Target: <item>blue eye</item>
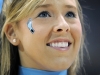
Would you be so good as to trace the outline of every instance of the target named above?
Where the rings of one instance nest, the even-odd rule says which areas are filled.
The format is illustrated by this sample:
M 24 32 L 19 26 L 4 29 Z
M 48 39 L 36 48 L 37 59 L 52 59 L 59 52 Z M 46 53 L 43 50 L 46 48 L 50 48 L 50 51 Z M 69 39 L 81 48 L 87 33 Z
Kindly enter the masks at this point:
M 69 18 L 75 18 L 76 16 L 73 12 L 69 11 L 65 16 Z
M 45 11 L 41 12 L 38 16 L 39 17 L 44 17 L 42 18 L 51 17 L 48 12 L 49 11 Z

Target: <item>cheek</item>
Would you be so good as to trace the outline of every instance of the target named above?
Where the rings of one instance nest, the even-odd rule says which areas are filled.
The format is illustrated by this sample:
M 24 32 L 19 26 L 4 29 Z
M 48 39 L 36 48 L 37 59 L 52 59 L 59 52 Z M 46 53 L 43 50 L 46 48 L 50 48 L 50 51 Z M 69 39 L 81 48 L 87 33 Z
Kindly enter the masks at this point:
M 35 32 L 32 34 L 28 28 L 27 25 L 27 20 L 22 20 L 24 21 L 21 21 L 19 25 L 18 29 L 17 33 L 18 31 L 18 35 L 20 39 L 20 40 L 24 42 L 24 41 L 27 41 L 27 44 L 30 40 L 30 42 L 34 41 L 32 42 L 36 41 L 35 45 L 36 44 L 39 45 L 37 44 L 42 44 L 43 46 L 43 43 L 47 43 L 46 40 L 48 40 L 51 35 L 50 34 L 50 33 L 52 26 L 47 24 L 46 22 L 46 24 L 41 22 L 35 21 L 33 21 L 33 23 L 32 27 L 34 28 Z M 49 24 L 50 24 L 50 23 L 49 22 Z M 26 40 L 26 39 L 27 39 L 28 40 Z
M 75 23 L 77 24 L 72 25 L 71 29 L 72 27 L 71 31 L 74 42 L 74 50 L 75 48 L 74 53 L 77 54 L 80 49 L 81 42 L 82 34 L 82 27 L 80 22 Z
M 25 35 L 28 36 L 30 31 L 29 30 L 27 24 L 27 20 L 26 19 L 21 21 L 20 21 L 18 25 L 17 33 L 20 39 L 23 38 L 24 38 Z
M 73 46 L 73 50 L 74 48 L 73 53 L 73 58 L 74 60 L 77 55 L 80 49 L 81 42 L 82 34 L 82 27 L 80 22 L 78 22 L 73 25 L 71 25 L 71 34 L 74 41 Z
M 74 40 L 81 40 L 82 34 L 82 27 L 80 22 L 78 21 L 76 24 L 72 25 L 71 29 L 72 35 L 74 38 Z
M 45 23 L 34 21 L 33 28 L 34 26 L 36 36 L 38 36 L 36 37 L 42 40 L 45 40 L 49 38 L 51 35 L 52 25 L 51 27 L 50 23 Z M 40 37 L 41 37 L 42 38 L 40 38 Z

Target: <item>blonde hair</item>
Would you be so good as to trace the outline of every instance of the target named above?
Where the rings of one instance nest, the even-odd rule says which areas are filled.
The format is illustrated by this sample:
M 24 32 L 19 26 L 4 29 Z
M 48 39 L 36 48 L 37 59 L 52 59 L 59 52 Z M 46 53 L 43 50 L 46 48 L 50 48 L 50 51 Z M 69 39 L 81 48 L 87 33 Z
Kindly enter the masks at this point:
M 1 64 L 0 73 L 1 73 L 0 75 L 13 75 L 17 74 L 18 71 L 18 65 L 20 64 L 18 52 L 17 50 L 18 50 L 16 46 L 14 46 L 11 44 L 10 43 L 7 39 L 7 38 L 4 32 L 5 25 L 8 23 L 12 23 L 10 22 L 14 23 L 17 22 L 26 17 L 30 15 L 40 3 L 42 3 L 46 0 L 6 0 L 4 1 L 3 10 L 3 14 L 5 17 L 5 22 L 2 29 L 1 34 L 1 54 L 0 58 L 1 56 L 1 62 L 0 60 Z M 69 75 L 76 75 L 76 74 L 82 65 L 82 63 L 80 63 L 80 58 L 81 60 L 82 61 L 83 61 L 82 56 L 83 58 L 83 46 L 85 46 L 84 43 L 85 31 L 84 33 L 85 29 L 84 31 L 83 17 L 82 10 L 80 5 L 78 1 L 79 0 L 76 0 L 77 5 L 78 9 L 79 16 L 82 26 L 83 31 L 83 35 L 81 43 L 80 52 L 77 56 L 74 62 L 68 70 Z M 14 70 L 12 69 L 16 68 L 17 68 L 17 69 Z M 16 70 L 16 73 L 14 74 L 15 70 Z M 17 60 L 18 62 L 15 61 Z M 13 70 L 13 72 L 11 71 Z

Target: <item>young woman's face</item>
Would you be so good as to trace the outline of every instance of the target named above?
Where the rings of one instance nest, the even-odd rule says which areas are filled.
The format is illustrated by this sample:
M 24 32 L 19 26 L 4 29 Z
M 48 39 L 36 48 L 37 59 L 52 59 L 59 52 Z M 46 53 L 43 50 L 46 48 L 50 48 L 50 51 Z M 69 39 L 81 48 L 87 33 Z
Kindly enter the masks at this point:
M 20 39 L 20 43 L 18 44 L 20 57 L 21 63 L 22 66 L 27 67 L 39 69 L 53 71 L 57 71 L 61 70 L 68 69 L 74 61 L 79 51 L 80 45 L 81 44 L 82 30 L 80 20 L 78 15 L 77 6 L 75 0 L 46 0 L 42 5 L 38 6 L 31 16 L 24 19 L 20 21 L 20 22 L 18 26 L 16 32 L 16 36 L 17 34 L 19 41 Z M 29 18 L 32 18 L 33 27 L 35 31 L 33 34 L 30 31 L 27 26 L 27 21 L 28 23 Z

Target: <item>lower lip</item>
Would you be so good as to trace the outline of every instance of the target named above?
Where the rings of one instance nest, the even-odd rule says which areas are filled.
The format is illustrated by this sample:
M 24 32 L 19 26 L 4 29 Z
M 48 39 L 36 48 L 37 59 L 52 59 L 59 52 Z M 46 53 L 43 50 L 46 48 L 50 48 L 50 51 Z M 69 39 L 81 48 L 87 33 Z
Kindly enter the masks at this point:
M 61 47 L 63 48 L 57 47 L 51 47 L 51 46 L 49 47 L 56 49 L 54 50 L 65 51 L 69 50 L 69 46 L 67 47 Z

